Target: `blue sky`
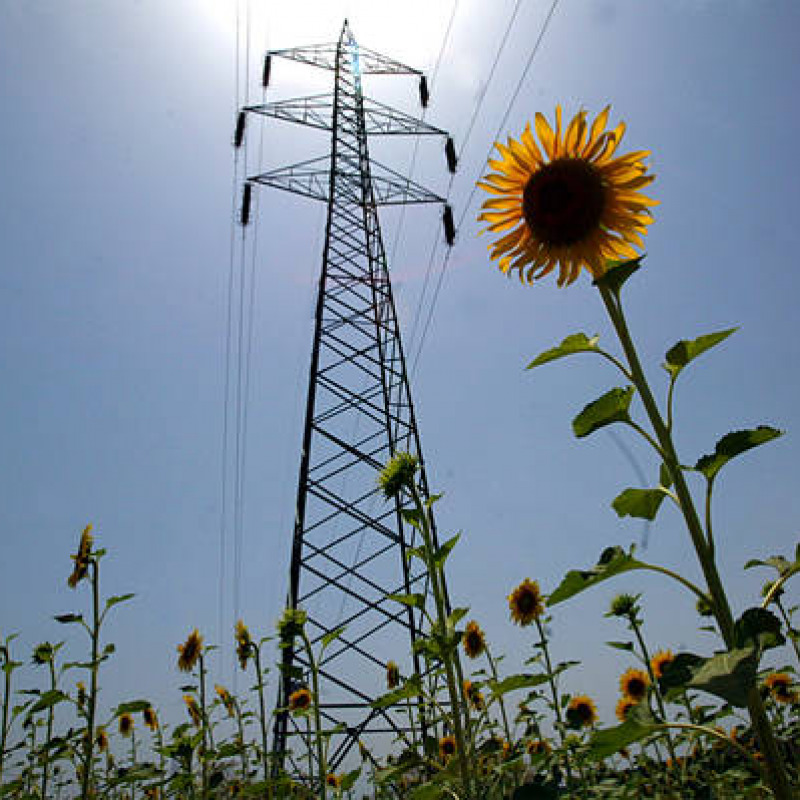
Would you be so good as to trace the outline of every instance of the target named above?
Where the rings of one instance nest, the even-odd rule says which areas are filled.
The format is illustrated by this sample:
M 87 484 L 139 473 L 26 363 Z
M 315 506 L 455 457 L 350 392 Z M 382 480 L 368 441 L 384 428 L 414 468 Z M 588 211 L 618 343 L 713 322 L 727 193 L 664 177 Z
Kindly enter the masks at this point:
M 433 73 L 453 3 L 240 3 L 239 50 L 233 1 L 4 2 L 0 5 L 0 247 L 0 480 L 0 636 L 18 630 L 20 651 L 66 636 L 51 615 L 77 609 L 87 598 L 65 586 L 78 536 L 90 520 L 109 555 L 103 565 L 104 591 L 138 595 L 112 618 L 107 634 L 119 649 L 105 669 L 103 702 L 150 696 L 170 717 L 182 713 L 174 648 L 194 626 L 217 642 L 221 594 L 225 639 L 214 678 L 233 684 L 230 639 L 234 611 L 233 545 L 227 520 L 225 576 L 219 580 L 226 292 L 231 243 L 234 109 L 256 101 L 263 49 L 334 41 L 347 14 L 359 43 Z M 793 2 L 586 2 L 561 0 L 505 128 L 515 137 L 535 112 L 612 109 L 612 119 L 628 122 L 624 149 L 650 149 L 658 201 L 643 268 L 627 289 L 628 316 L 656 388 L 666 388 L 658 363 L 674 341 L 739 324 L 741 331 L 682 375 L 677 400 L 677 442 L 684 461 L 692 462 L 729 430 L 765 423 L 787 430 L 785 437 L 727 467 L 718 485 L 715 514 L 721 567 L 738 612 L 754 603 L 766 574 L 741 571 L 747 559 L 794 551 L 800 505 L 795 470 L 800 419 L 797 334 L 798 107 L 794 100 L 800 61 L 793 39 L 800 13 Z M 528 288 L 498 273 L 478 235 L 476 194 L 452 255 L 412 384 L 431 486 L 446 493 L 438 508 L 442 531 L 464 531 L 448 577 L 455 603 L 469 606 L 511 668 L 530 654 L 531 634 L 511 627 L 504 597 L 525 576 L 552 590 L 567 569 L 592 565 L 605 545 L 640 541 L 641 523 L 616 518 L 609 501 L 639 480 L 608 434 L 573 440 L 569 423 L 582 406 L 619 382 L 606 366 L 581 357 L 527 373 L 523 366 L 538 353 L 579 329 L 612 342 L 596 292 L 585 277 L 562 291 L 550 279 Z M 308 201 L 265 190 L 258 199 L 258 241 L 239 593 L 242 615 L 257 633 L 271 632 L 285 596 L 316 278 L 322 245 L 322 208 Z M 712 649 L 715 643 L 697 632 L 692 600 L 662 579 L 634 575 L 554 609 L 554 657 L 581 659 L 565 687 L 597 696 L 602 717 L 610 722 L 623 657 L 602 644 L 623 632 L 601 614 L 617 591 L 643 591 L 647 634 L 654 647 Z M 460 0 L 433 89 L 428 120 L 452 133 L 459 148 L 515 3 Z M 453 182 L 451 201 L 459 218 L 550 4 L 524 0 Z M 437 209 L 422 207 L 382 218 L 407 351 L 415 356 L 420 341 L 410 333 L 439 224 Z M 326 135 L 269 123 L 248 131 L 247 174 L 324 154 Z M 644 558 L 698 576 L 678 515 L 666 507 L 650 531 Z M 324 92 L 326 74 L 276 62 L 269 98 Z M 416 114 L 416 85 L 412 78 L 375 78 L 364 86 L 373 97 Z M 413 177 L 444 194 L 448 181 L 439 143 L 421 142 Z M 374 144 L 373 155 L 403 172 L 412 161 L 413 142 Z M 655 481 L 657 464 L 621 430 L 643 470 Z M 433 275 L 437 280 L 443 254 L 436 250 Z

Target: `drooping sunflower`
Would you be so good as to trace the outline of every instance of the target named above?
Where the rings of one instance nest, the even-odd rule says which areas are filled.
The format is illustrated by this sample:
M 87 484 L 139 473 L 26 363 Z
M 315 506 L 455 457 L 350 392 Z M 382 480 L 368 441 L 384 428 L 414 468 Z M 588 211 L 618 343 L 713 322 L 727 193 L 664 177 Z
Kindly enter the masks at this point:
M 482 710 L 485 706 L 485 703 L 483 695 L 479 690 L 478 686 L 469 680 L 465 679 L 463 682 L 464 695 L 472 708 L 478 711 Z
M 186 694 L 183 698 L 187 708 L 190 717 L 194 725 L 199 727 L 201 723 L 201 711 L 193 695 Z
M 562 132 L 562 109 L 557 105 L 555 131 L 540 112 L 535 117 L 536 140 L 529 122 L 518 141 L 509 137 L 507 145 L 495 143 L 501 158 L 487 162 L 492 169 L 477 185 L 496 196 L 485 201 L 478 219 L 488 223 L 486 231 L 504 234 L 490 246 L 491 258 L 498 260 L 500 269 L 507 275 L 518 271 L 521 281 L 531 283 L 559 267 L 558 285 L 573 283 L 584 267 L 595 279 L 603 275 L 608 260 L 636 258 L 652 218 L 648 208 L 657 203 L 639 192 L 654 180 L 643 162 L 650 152 L 641 150 L 614 158 L 626 128 L 622 122 L 613 130 L 605 131 L 610 107 L 605 108 L 589 127 L 585 110 L 577 113 Z
M 443 761 L 446 761 L 455 754 L 457 747 L 455 737 L 452 735 L 447 735 L 440 738 L 439 743 L 439 753 Z
M 120 715 L 118 725 L 120 734 L 125 737 L 131 736 L 134 726 L 134 720 L 130 713 L 124 713 Z
M 778 673 L 771 673 L 765 680 L 765 684 L 775 700 L 781 703 L 789 704 L 798 702 L 798 693 L 791 691 L 792 682 L 791 677 L 786 673 L 780 672 Z
M 597 721 L 598 717 L 597 710 L 594 701 L 589 697 L 585 695 L 576 695 L 570 701 L 566 713 L 567 721 L 570 727 L 574 728 L 587 727 L 592 725 Z
M 550 745 L 545 739 L 536 739 L 528 742 L 526 747 L 528 754 L 535 756 L 536 755 L 548 755 L 552 750 Z
M 338 789 L 341 785 L 342 780 L 342 776 L 333 773 L 329 773 L 326 777 L 326 785 L 335 789 Z
M 620 689 L 623 696 L 628 697 L 638 703 L 645 697 L 650 682 L 649 677 L 646 672 L 633 668 L 629 668 L 620 678 Z
M 242 670 L 246 669 L 248 660 L 252 654 L 254 646 L 248 629 L 241 619 L 236 622 L 235 635 L 237 656 Z
M 108 748 L 109 741 L 107 733 L 105 727 L 99 727 L 96 732 L 95 737 L 95 743 L 97 747 L 100 752 L 105 752 Z
M 301 711 L 310 707 L 312 699 L 311 693 L 308 688 L 303 687 L 291 693 L 289 699 L 289 709 L 292 711 Z
M 69 588 L 75 588 L 79 582 L 85 578 L 88 574 L 88 569 L 90 561 L 93 539 L 91 535 L 92 525 L 88 524 L 82 532 L 77 553 L 71 557 L 74 562 L 73 571 L 67 580 Z
M 400 674 L 398 665 L 393 661 L 391 660 L 386 663 L 386 684 L 388 689 L 394 689 L 400 684 Z
M 508 598 L 512 621 L 522 626 L 530 625 L 536 619 L 541 616 L 544 610 L 544 603 L 538 583 L 526 578 L 512 593 Z
M 674 654 L 669 650 L 663 650 L 657 652 L 652 656 L 650 664 L 651 668 L 656 679 L 660 679 L 663 675 L 665 670 L 674 660 Z
M 158 719 L 155 711 L 150 705 L 144 709 L 143 714 L 144 724 L 153 732 L 157 731 L 159 726 Z
M 235 712 L 234 699 L 228 690 L 221 685 L 215 684 L 215 691 L 222 702 L 229 716 L 234 718 Z
M 472 620 L 467 623 L 462 640 L 465 653 L 468 657 L 473 659 L 479 657 L 485 649 L 486 645 L 485 637 L 484 633 L 476 621 Z
M 178 666 L 179 670 L 186 672 L 191 672 L 202 653 L 203 639 L 196 628 L 189 634 L 185 643 L 176 647 L 179 653 Z
M 617 717 L 622 723 L 626 720 L 628 714 L 632 708 L 639 704 L 637 701 L 628 696 L 623 696 L 617 703 L 615 711 Z

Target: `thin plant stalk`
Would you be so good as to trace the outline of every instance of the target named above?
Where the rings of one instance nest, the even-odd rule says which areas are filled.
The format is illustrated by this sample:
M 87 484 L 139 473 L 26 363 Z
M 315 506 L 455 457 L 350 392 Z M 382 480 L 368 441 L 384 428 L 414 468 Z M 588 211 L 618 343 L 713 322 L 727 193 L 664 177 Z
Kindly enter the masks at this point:
M 46 737 L 44 749 L 42 779 L 41 788 L 41 797 L 46 799 L 49 778 L 50 756 L 50 745 L 52 740 L 52 736 L 54 716 L 54 707 L 50 706 L 48 710 Z M 55 691 L 57 682 L 55 664 L 55 654 L 51 649 L 50 656 L 48 661 L 51 691 Z
M 319 666 L 315 661 L 310 642 L 304 628 L 300 634 L 304 644 L 309 662 L 312 679 L 313 693 L 313 709 L 318 767 L 319 796 L 322 800 L 326 799 L 326 783 L 327 771 L 322 732 L 322 725 L 319 704 L 320 697 L 319 690 Z
M 271 800 L 272 794 L 272 786 L 269 773 L 267 741 L 267 727 L 264 694 L 264 685 L 260 651 L 261 643 L 253 647 L 254 659 L 257 681 L 256 687 L 258 696 L 259 708 L 259 719 L 261 734 L 261 750 L 263 774 L 265 782 L 268 784 L 268 794 Z
M 512 742 L 512 737 L 504 700 L 502 694 L 498 699 L 500 707 L 501 713 L 506 739 L 511 744 Z M 499 678 L 495 660 L 491 655 L 488 645 L 486 643 L 484 650 L 488 660 L 494 681 L 498 684 Z
M 785 608 L 781 602 L 779 597 L 775 595 L 773 601 L 778 608 L 786 626 L 788 637 L 790 639 L 793 649 L 798 660 L 800 663 L 800 649 L 798 648 L 797 637 L 796 639 L 797 633 L 791 625 L 791 621 L 787 613 Z
M 638 392 L 664 457 L 664 462 L 671 477 L 683 516 L 708 587 L 714 613 L 726 646 L 731 651 L 735 646 L 734 618 L 715 561 L 712 546 L 707 540 L 673 442 L 671 434 L 664 422 L 649 386 L 627 326 L 618 294 L 599 280 L 600 294 L 624 352 L 634 384 Z M 760 743 L 765 759 L 767 778 L 776 800 L 791 800 L 791 792 L 785 768 L 770 724 L 757 688 L 754 684 L 748 692 L 747 703 L 752 724 Z
M 207 799 L 209 790 L 207 756 L 210 751 L 209 746 L 209 729 L 206 710 L 205 667 L 202 651 L 199 656 L 199 679 L 202 733 L 202 753 L 200 753 L 201 779 L 201 788 L 203 800 Z
M 2 668 L 4 673 L 4 690 L 2 714 L 2 721 L 0 724 L 0 786 L 3 786 L 3 773 L 7 739 L 10 725 L 8 721 L 11 698 L 12 674 L 14 667 L 11 657 L 10 648 L 10 640 L 7 640 L 5 644 L 0 647 L 0 654 L 3 658 Z
M 99 564 L 97 558 L 93 557 L 89 561 L 90 579 L 92 590 L 92 625 L 90 631 L 91 641 L 90 686 L 87 701 L 87 722 L 84 751 L 81 793 L 82 800 L 89 800 L 92 774 L 96 708 L 98 688 L 99 651 L 100 626 L 101 620 L 99 606 Z

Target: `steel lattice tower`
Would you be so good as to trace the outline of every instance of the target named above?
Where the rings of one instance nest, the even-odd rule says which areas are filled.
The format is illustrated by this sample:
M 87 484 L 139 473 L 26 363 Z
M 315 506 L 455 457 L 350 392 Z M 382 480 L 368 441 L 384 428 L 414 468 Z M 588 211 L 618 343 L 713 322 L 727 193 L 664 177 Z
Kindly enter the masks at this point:
M 263 84 L 268 85 L 272 57 L 282 57 L 334 72 L 334 93 L 246 107 L 240 115 L 236 138 L 239 145 L 244 127 L 244 111 L 332 131 L 331 152 L 326 156 L 247 178 L 241 221 L 249 218 L 250 187 L 258 183 L 327 202 L 327 220 L 316 310 L 291 559 L 287 606 L 308 611 L 307 630 L 316 650 L 325 635 L 345 625 L 344 633 L 329 646 L 320 674 L 319 702 L 325 730 L 338 730 L 331 741 L 329 768 L 334 771 L 358 741 L 383 734 L 420 736 L 420 727 L 412 731 L 409 707 L 375 710 L 371 701 L 384 692 L 387 661 L 396 660 L 405 676 L 422 671 L 413 645 L 422 632 L 422 612 L 387 599 L 387 594 L 427 593 L 427 574 L 420 560 L 408 560 L 406 551 L 417 544 L 414 529 L 402 521 L 400 501 L 386 502 L 377 485 L 378 472 L 395 452 L 408 451 L 420 458 L 420 486 L 427 493 L 426 478 L 377 209 L 380 204 L 444 203 L 444 199 L 369 159 L 368 134 L 447 135 L 444 131 L 362 96 L 361 75 L 370 73 L 419 75 L 421 101 L 427 104 L 427 86 L 420 72 L 357 45 L 345 20 L 338 43 L 273 51 L 266 55 Z M 284 649 L 273 749 L 281 761 L 304 731 L 285 711 L 290 693 L 305 681 L 308 663 L 303 650 Z M 452 244 L 452 213 L 445 205 L 445 234 Z M 451 171 L 456 167 L 451 138 L 446 149 Z M 296 771 L 296 760 L 290 757 L 289 771 Z

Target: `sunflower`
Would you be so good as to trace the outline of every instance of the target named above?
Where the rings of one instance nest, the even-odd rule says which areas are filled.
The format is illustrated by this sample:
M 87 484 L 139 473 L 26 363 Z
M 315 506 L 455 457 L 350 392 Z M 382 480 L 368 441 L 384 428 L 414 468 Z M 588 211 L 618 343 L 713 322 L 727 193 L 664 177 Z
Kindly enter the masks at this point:
M 225 687 L 215 684 L 215 691 L 222 702 L 229 716 L 233 718 L 235 709 L 234 704 L 234 700 L 231 694 Z
M 649 676 L 644 671 L 633 668 L 629 668 L 620 678 L 620 689 L 624 697 L 628 697 L 638 703 L 646 695 L 649 684 Z
M 341 785 L 341 776 L 333 773 L 329 773 L 326 777 L 326 785 L 335 789 L 338 789 Z
M 289 699 L 289 709 L 292 711 L 301 711 L 310 707 L 312 699 L 310 691 L 307 688 L 303 687 L 291 693 Z
M 791 691 L 792 682 L 789 674 L 780 672 L 782 673 L 771 673 L 765 680 L 765 684 L 775 700 L 781 703 L 789 704 L 798 702 L 798 693 Z
M 248 629 L 241 619 L 236 622 L 235 635 L 237 656 L 242 670 L 246 669 L 248 660 L 252 653 L 254 646 Z
M 651 659 L 650 664 L 653 674 L 657 680 L 664 676 L 663 675 L 665 670 L 674 660 L 674 654 L 669 650 L 656 652 Z
M 407 452 L 397 452 L 389 461 L 379 475 L 378 483 L 386 499 L 392 499 L 400 496 L 404 489 L 408 489 L 413 486 L 415 473 L 418 467 L 419 461 L 417 457 Z
M 456 741 L 454 736 L 450 735 L 447 735 L 439 739 L 439 753 L 442 760 L 446 761 L 456 753 Z
M 541 616 L 544 610 L 544 604 L 538 583 L 526 578 L 508 597 L 509 606 L 512 620 L 522 626 L 526 626 Z
M 150 705 L 144 709 L 143 714 L 144 724 L 153 732 L 157 731 L 159 726 L 157 715 L 155 711 Z
M 569 726 L 573 728 L 586 727 L 593 725 L 597 720 L 598 716 L 596 707 L 593 700 L 585 695 L 577 695 L 571 699 L 567 708 L 566 714 Z
M 386 663 L 386 684 L 388 689 L 394 689 L 400 684 L 400 674 L 398 665 L 393 661 L 391 660 Z
M 127 737 L 131 735 L 134 727 L 134 720 L 130 713 L 122 713 L 119 718 L 119 731 L 121 735 Z
M 610 107 L 605 108 L 589 127 L 585 110 L 576 114 L 562 133 L 562 111 L 557 105 L 555 132 L 541 113 L 535 115 L 535 129 L 540 145 L 536 142 L 529 122 L 518 141 L 509 137 L 507 146 L 495 143 L 501 158 L 487 162 L 492 169 L 477 185 L 496 196 L 485 201 L 478 219 L 489 224 L 485 230 L 504 234 L 490 246 L 492 259 L 498 259 L 500 269 L 507 274 L 518 272 L 521 280 L 530 283 L 559 267 L 558 285 L 571 284 L 585 267 L 595 279 L 603 275 L 608 260 L 635 258 L 652 219 L 648 207 L 657 203 L 638 192 L 654 180 L 643 162 L 649 151 L 637 151 L 613 159 L 625 130 L 622 122 L 614 130 L 605 131 Z
M 179 653 L 178 666 L 179 670 L 186 672 L 191 671 L 202 654 L 203 638 L 196 628 L 189 635 L 185 643 L 176 647 Z
M 195 699 L 192 695 L 186 694 L 184 697 L 184 701 L 187 707 L 187 710 L 194 725 L 199 727 L 201 722 L 201 713 L 198 705 Z
M 552 749 L 549 743 L 545 740 L 541 739 L 533 740 L 528 742 L 526 748 L 529 755 L 549 755 Z
M 485 637 L 484 633 L 476 621 L 473 620 L 467 623 L 464 633 L 463 640 L 463 646 L 465 653 L 468 657 L 473 659 L 479 657 L 484 651 L 486 647 Z
M 77 553 L 71 557 L 74 562 L 73 571 L 68 579 L 68 587 L 75 588 L 79 582 L 87 576 L 90 559 L 93 540 L 91 535 L 92 525 L 88 524 L 82 532 Z
M 638 701 L 634 700 L 628 696 L 623 696 L 618 702 L 615 711 L 617 718 L 623 723 L 627 718 L 628 714 L 632 708 L 638 705 Z
M 463 690 L 466 698 L 472 708 L 478 711 L 482 710 L 485 706 L 483 694 L 479 691 L 478 687 L 471 680 L 463 680 Z
M 85 684 L 81 681 L 76 682 L 77 696 L 77 702 L 79 706 L 84 706 L 86 702 L 87 698 L 86 689 Z
M 95 742 L 97 747 L 99 751 L 104 752 L 107 750 L 109 742 L 107 733 L 104 727 L 99 727 L 96 732 L 95 737 Z

